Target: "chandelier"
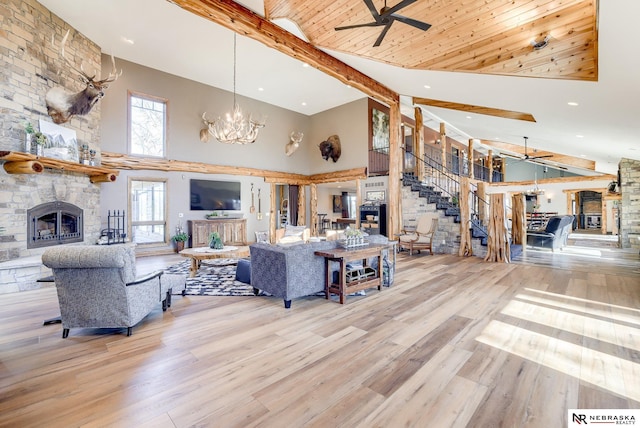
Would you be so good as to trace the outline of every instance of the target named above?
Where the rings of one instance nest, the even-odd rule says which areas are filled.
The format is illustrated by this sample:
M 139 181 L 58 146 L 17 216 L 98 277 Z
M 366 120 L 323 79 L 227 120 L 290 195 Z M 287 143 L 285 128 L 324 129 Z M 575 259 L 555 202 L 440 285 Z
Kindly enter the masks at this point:
M 259 130 L 265 126 L 264 122 L 255 121 L 250 114 L 247 118 L 240 108 L 236 101 L 236 33 L 234 33 L 234 44 L 233 48 L 234 52 L 233 85 L 233 107 L 232 111 L 226 114 L 224 119 L 219 116 L 212 127 L 211 131 L 214 136 L 219 142 L 227 144 L 243 144 L 254 143 L 258 136 Z

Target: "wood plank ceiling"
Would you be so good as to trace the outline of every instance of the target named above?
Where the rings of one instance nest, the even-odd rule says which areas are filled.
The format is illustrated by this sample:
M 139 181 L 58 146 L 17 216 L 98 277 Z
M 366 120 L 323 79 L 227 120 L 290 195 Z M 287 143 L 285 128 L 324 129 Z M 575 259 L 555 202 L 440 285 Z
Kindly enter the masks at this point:
M 384 27 L 367 27 L 337 31 L 335 27 L 373 22 L 372 14 L 363 0 L 264 0 L 267 20 L 287 18 L 296 23 L 312 45 L 412 69 L 465 72 L 545 78 L 596 81 L 598 77 L 597 17 L 598 5 L 596 0 L 419 0 L 396 12 L 396 14 L 432 24 L 427 32 L 395 20 L 379 47 L 372 47 Z M 541 42 L 547 36 L 551 36 L 545 48 L 537 50 L 532 47 L 531 41 Z M 372 0 L 378 12 L 385 5 L 384 0 Z M 389 0 L 389 8 L 401 0 Z

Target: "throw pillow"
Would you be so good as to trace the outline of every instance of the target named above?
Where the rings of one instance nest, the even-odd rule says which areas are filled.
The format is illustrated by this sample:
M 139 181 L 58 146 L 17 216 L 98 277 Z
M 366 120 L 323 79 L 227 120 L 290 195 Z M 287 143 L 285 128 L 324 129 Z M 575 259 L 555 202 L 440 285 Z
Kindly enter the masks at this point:
M 286 224 L 285 229 L 284 237 L 289 237 L 291 236 L 299 238 L 301 241 L 303 238 L 304 231 L 306 227 L 307 226 L 297 226 L 287 225 Z

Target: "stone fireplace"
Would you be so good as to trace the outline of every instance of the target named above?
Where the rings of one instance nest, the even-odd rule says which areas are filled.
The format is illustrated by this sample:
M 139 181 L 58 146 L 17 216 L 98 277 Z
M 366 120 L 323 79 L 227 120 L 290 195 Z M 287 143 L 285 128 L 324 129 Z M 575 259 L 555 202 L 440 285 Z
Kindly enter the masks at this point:
M 64 202 L 56 201 L 42 204 L 27 210 L 27 248 L 38 248 L 43 247 L 83 241 L 83 211 L 80 207 Z

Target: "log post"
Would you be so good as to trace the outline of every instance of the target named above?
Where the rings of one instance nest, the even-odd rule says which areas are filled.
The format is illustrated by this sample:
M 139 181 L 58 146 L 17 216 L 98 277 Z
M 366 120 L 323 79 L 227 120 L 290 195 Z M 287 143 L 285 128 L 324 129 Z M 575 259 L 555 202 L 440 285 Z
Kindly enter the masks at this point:
M 440 136 L 441 154 L 442 158 L 441 162 L 442 166 L 443 169 L 447 168 L 447 155 L 446 126 L 444 122 L 440 122 Z
M 277 188 L 275 183 L 271 183 L 270 188 L 270 204 L 269 211 L 270 215 L 269 222 L 269 243 L 275 243 L 276 229 L 277 216 L 276 215 L 277 209 L 280 207 L 276 205 Z
M 415 135 L 416 147 L 415 154 L 417 159 L 416 162 L 416 170 L 417 176 L 420 182 L 423 182 L 425 178 L 424 155 L 425 148 L 424 145 L 424 131 L 423 116 L 422 111 L 420 107 L 415 107 Z
M 467 161 L 468 167 L 468 174 L 469 178 L 474 178 L 474 170 L 473 153 L 474 139 L 469 139 L 468 142 L 468 157 Z
M 112 173 L 108 173 L 104 174 L 91 176 L 90 177 L 91 184 L 92 183 L 112 182 L 116 181 L 117 175 Z
M 9 174 L 38 174 L 43 172 L 44 168 L 41 162 L 35 161 L 12 161 L 4 163 L 4 167 L 5 171 Z
M 492 150 L 488 150 L 488 154 L 487 156 L 488 160 L 489 174 L 489 178 L 488 182 L 490 183 L 493 182 L 493 154 Z
M 470 182 L 468 177 L 461 177 L 459 202 L 460 216 L 460 239 L 461 237 L 459 252 L 459 256 L 473 256 L 473 251 L 471 243 L 470 223 L 470 208 L 469 204 L 470 190 Z
M 400 217 L 401 191 L 400 186 L 402 158 L 402 150 L 399 143 L 400 139 L 401 113 L 399 103 L 394 103 L 390 105 L 390 158 L 388 183 L 389 193 L 389 207 L 388 214 L 389 218 L 388 229 L 388 236 L 393 236 L 400 232 Z
M 526 246 L 526 237 L 525 200 L 525 195 L 522 193 L 517 193 L 512 195 L 512 243 L 522 245 L 523 253 L 524 253 Z
M 310 184 L 310 207 L 311 225 L 310 232 L 311 236 L 317 237 L 319 233 L 319 220 L 317 206 L 317 184 Z
M 356 190 L 356 225 L 356 229 L 360 229 L 361 225 L 360 212 L 360 207 L 363 203 L 361 187 L 361 182 L 360 178 L 355 180 Z
M 508 229 L 506 223 L 506 218 L 504 194 L 497 193 L 491 194 L 490 203 L 490 215 L 488 229 L 488 239 L 487 254 L 484 261 L 510 263 L 510 246 L 508 238 Z
M 298 185 L 298 212 L 297 225 L 307 225 L 306 212 L 306 199 L 305 190 L 306 186 L 302 185 Z

